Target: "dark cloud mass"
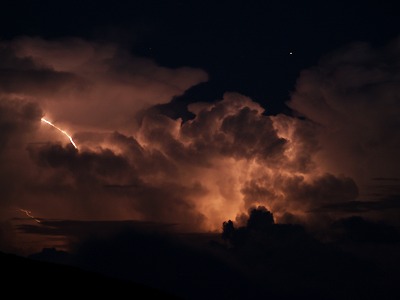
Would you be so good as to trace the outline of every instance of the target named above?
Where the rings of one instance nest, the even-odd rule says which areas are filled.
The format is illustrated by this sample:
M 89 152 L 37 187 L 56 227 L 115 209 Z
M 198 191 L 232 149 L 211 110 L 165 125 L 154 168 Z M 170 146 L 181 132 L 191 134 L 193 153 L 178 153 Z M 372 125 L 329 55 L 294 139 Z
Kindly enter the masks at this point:
M 268 116 L 259 104 L 238 93 L 227 93 L 215 103 L 192 103 L 187 108 L 195 117 L 186 121 L 171 118 L 151 108 L 156 105 L 166 103 L 192 86 L 208 79 L 202 70 L 188 68 L 168 69 L 157 65 L 151 60 L 132 56 L 116 46 L 93 43 L 79 39 L 48 41 L 37 38 L 21 38 L 0 45 L 0 135 L 2 141 L 0 151 L 2 188 L 1 192 L 1 218 L 6 219 L 16 215 L 16 208 L 27 208 L 40 217 L 74 219 L 130 219 L 182 224 L 193 230 L 218 230 L 224 220 L 233 219 L 257 205 L 263 205 L 273 212 L 277 221 L 292 218 L 306 221 L 313 215 L 323 213 L 340 214 L 335 204 L 351 203 L 364 193 L 363 186 L 371 178 L 400 178 L 398 154 L 400 142 L 399 130 L 400 57 L 398 40 L 378 51 L 364 44 L 351 45 L 322 59 L 319 65 L 302 73 L 289 105 L 301 118 L 285 115 Z M 74 148 L 63 134 L 40 121 L 42 115 L 72 135 L 79 148 Z
M 360 186 L 371 184 L 372 177 L 398 177 L 400 168 L 398 156 L 400 148 L 400 117 L 400 89 L 399 85 L 400 75 L 400 40 L 396 39 L 386 46 L 376 49 L 365 43 L 355 43 L 330 54 L 321 59 L 319 65 L 303 72 L 298 80 L 296 90 L 288 104 L 293 109 L 306 118 L 319 124 L 318 139 L 323 150 L 319 152 L 318 162 L 334 172 L 347 174 L 356 180 Z
M 16 95 L 38 101 L 45 112 L 47 117 L 76 131 L 86 128 L 100 130 L 128 130 L 134 127 L 133 118 L 138 111 L 156 104 L 168 103 L 173 96 L 181 95 L 186 89 L 207 79 L 207 75 L 202 70 L 189 68 L 168 69 L 159 66 L 149 59 L 133 57 L 124 50 L 112 44 L 100 44 L 75 38 L 48 41 L 38 38 L 23 37 L 7 43 L 3 42 L 0 48 L 0 54 L 1 78 L 0 89 L 3 93 Z

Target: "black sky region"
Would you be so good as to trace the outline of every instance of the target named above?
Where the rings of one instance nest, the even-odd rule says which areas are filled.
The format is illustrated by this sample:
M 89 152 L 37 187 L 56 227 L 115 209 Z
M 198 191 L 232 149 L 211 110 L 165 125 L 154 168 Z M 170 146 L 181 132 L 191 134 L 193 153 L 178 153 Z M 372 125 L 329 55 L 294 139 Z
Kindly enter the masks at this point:
M 191 89 L 176 102 L 212 101 L 220 98 L 225 91 L 233 91 L 242 93 L 265 106 L 268 114 L 275 114 L 287 110 L 285 103 L 289 98 L 300 71 L 317 63 L 321 56 L 350 42 L 363 41 L 379 46 L 398 36 L 399 16 L 393 1 L 342 1 L 212 1 L 88 1 L 3 1 L 0 16 L 0 39 L 10 39 L 19 35 L 38 36 L 51 39 L 72 36 L 116 42 L 130 48 L 134 54 L 155 59 L 157 63 L 169 67 L 191 66 L 203 69 L 209 74 L 210 80 Z M 169 112 L 173 114 L 185 105 L 176 105 Z

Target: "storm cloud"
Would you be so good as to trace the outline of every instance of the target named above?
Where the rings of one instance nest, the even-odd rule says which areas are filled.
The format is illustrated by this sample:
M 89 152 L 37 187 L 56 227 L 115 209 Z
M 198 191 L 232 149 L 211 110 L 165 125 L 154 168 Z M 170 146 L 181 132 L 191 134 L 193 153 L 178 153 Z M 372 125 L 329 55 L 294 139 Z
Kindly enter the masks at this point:
M 262 205 L 272 211 L 278 222 L 290 216 L 303 221 L 321 213 L 335 215 L 340 213 L 337 209 L 325 210 L 337 204 L 352 203 L 365 193 L 364 185 L 368 178 L 400 178 L 397 155 L 400 143 L 398 102 L 400 97 L 399 78 L 400 54 L 398 40 L 385 48 L 376 50 L 365 44 L 351 45 L 322 59 L 319 65 L 303 72 L 288 104 L 294 111 L 292 116 L 284 115 L 268 116 L 260 105 L 246 96 L 231 92 L 212 103 L 191 103 L 187 108 L 195 117 L 186 121 L 169 117 L 151 107 L 170 101 L 193 85 L 207 80 L 207 74 L 201 70 L 190 68 L 167 69 L 150 60 L 133 56 L 114 45 L 106 45 L 75 39 L 48 41 L 37 38 L 22 38 L 0 45 L 0 136 L 3 141 L 0 150 L 2 188 L 1 217 L 5 219 L 17 215 L 15 208 L 22 207 L 31 210 L 36 217 L 91 220 L 135 220 L 177 223 L 190 230 L 219 230 L 223 221 L 238 218 L 252 207 Z M 44 116 L 74 137 L 79 149 L 74 148 L 65 136 L 39 120 Z
M 317 161 L 321 165 L 335 173 L 346 174 L 354 178 L 359 186 L 371 185 L 374 178 L 399 178 L 400 162 L 398 155 L 400 148 L 400 84 L 400 38 L 381 48 L 375 48 L 366 43 L 354 43 L 323 57 L 318 65 L 302 72 L 297 83 L 296 89 L 288 105 L 299 114 L 320 125 L 317 132 L 318 140 L 322 149 L 319 153 Z M 363 192 L 364 197 L 371 196 Z

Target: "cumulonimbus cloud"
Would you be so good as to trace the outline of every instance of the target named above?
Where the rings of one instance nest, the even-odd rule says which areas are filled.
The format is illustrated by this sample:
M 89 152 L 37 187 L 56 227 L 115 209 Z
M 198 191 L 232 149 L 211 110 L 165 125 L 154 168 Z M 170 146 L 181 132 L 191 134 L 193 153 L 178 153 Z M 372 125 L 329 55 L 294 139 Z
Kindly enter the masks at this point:
M 188 108 L 195 116 L 192 120 L 173 119 L 150 108 L 154 105 L 167 102 L 193 85 L 208 79 L 203 71 L 189 68 L 169 69 L 160 67 L 150 60 L 133 57 L 114 46 L 97 44 L 75 39 L 58 41 L 24 38 L 3 44 L 0 48 L 0 76 L 7 79 L 0 82 L 0 135 L 4 142 L 0 156 L 3 166 L 0 175 L 6 184 L 2 192 L 2 208 L 23 206 L 35 211 L 36 215 L 51 218 L 84 219 L 131 219 L 181 224 L 187 228 L 199 230 L 219 229 L 223 221 L 232 219 L 256 205 L 264 205 L 273 212 L 277 220 L 284 220 L 289 215 L 303 220 L 327 210 L 317 209 L 357 199 L 361 187 L 360 166 L 378 156 L 365 176 L 398 177 L 393 147 L 399 146 L 399 131 L 389 129 L 398 122 L 399 111 L 395 104 L 400 90 L 394 83 L 400 72 L 387 64 L 391 61 L 398 66 L 400 56 L 396 43 L 382 50 L 374 50 L 364 45 L 353 45 L 322 60 L 320 65 L 301 74 L 289 106 L 304 118 L 283 115 L 267 116 L 261 106 L 245 96 L 235 93 L 227 93 L 215 103 L 193 103 Z M 71 146 L 66 138 L 39 120 L 44 115 L 74 136 L 80 150 Z M 4 212 L 2 218 L 12 215 Z

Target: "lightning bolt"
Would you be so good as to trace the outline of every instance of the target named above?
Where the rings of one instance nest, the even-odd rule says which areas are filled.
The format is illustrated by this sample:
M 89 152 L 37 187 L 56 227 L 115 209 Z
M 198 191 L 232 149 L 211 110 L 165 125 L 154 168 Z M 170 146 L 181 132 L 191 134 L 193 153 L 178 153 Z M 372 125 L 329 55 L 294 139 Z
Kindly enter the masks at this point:
M 35 222 L 40 223 L 41 223 L 41 221 L 33 216 L 31 212 L 31 211 L 19 208 L 17 208 L 17 211 L 23 212 L 24 213 L 30 218 L 34 220 Z
M 67 136 L 73 146 L 77 149 L 79 148 L 77 146 L 70 135 L 65 131 L 56 126 L 49 121 L 44 118 L 41 118 L 41 121 L 53 127 L 62 133 L 66 136 Z

